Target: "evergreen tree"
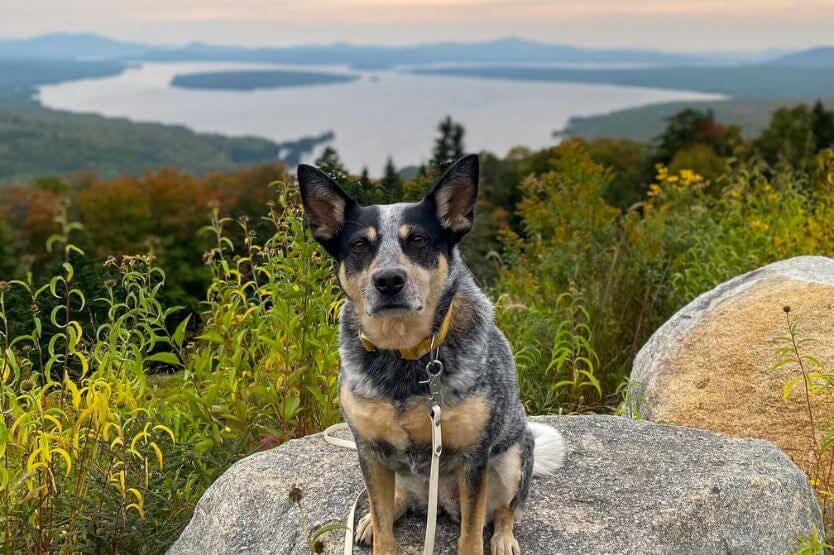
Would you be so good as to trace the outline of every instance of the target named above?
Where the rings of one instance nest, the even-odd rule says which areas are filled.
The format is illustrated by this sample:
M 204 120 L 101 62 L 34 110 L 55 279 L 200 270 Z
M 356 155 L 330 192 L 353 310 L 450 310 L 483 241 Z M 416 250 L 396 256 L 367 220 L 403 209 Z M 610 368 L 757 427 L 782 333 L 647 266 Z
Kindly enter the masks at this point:
M 443 171 L 464 154 L 464 145 L 463 141 L 465 130 L 462 125 L 452 120 L 451 116 L 447 116 L 438 126 L 438 131 L 440 136 L 436 139 L 432 157 L 431 166 L 441 173 Z
M 340 179 L 344 179 L 347 175 L 347 171 L 342 162 L 337 152 L 333 147 L 327 146 L 319 157 L 315 160 L 314 165 L 326 173 L 332 178 L 338 182 Z
M 356 197 L 360 202 L 362 204 L 376 204 L 386 202 L 383 191 L 381 191 L 379 182 L 375 182 L 369 177 L 369 173 L 367 167 L 363 166 L 358 185 L 359 185 L 359 191 Z
M 834 111 L 827 111 L 820 100 L 817 100 L 812 109 L 812 126 L 817 148 L 819 150 L 834 147 Z
M 371 180 L 369 174 L 367 166 L 363 166 L 360 177 L 360 184 L 364 190 L 370 190 L 373 185 Z
M 770 124 L 754 142 L 754 148 L 771 167 L 779 163 L 785 163 L 797 169 L 806 168 L 812 161 L 817 150 L 817 139 L 814 132 L 814 125 L 812 112 L 807 105 L 801 104 L 792 108 L 780 108 L 774 112 Z
M 382 191 L 382 197 L 389 203 L 399 202 L 403 200 L 403 185 L 402 180 L 391 158 L 389 156 L 384 169 L 384 173 L 381 185 Z
M 362 182 L 351 177 L 340 158 L 337 151 L 333 147 L 327 146 L 313 164 L 330 176 L 343 190 L 360 203 L 364 203 L 365 199 L 365 192 Z

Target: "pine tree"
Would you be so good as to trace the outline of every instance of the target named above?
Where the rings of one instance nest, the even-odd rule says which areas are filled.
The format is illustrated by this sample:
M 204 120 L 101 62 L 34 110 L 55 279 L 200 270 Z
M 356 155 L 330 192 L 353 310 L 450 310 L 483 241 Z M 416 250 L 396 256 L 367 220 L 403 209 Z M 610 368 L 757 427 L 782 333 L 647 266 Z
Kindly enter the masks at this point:
M 812 122 L 813 132 L 816 144 L 818 150 L 834 147 L 834 112 L 826 110 L 820 100 L 817 100 L 812 109 Z
M 327 146 L 319 157 L 315 160 L 314 164 L 332 178 L 338 182 L 340 179 L 344 179 L 347 175 L 347 171 L 342 162 L 337 152 L 333 147 Z
M 464 127 L 460 124 L 452 120 L 451 116 L 447 116 L 438 126 L 438 131 L 440 136 L 436 139 L 432 157 L 431 166 L 441 173 L 443 171 L 464 154 L 464 145 L 463 141 L 465 133 Z
M 403 185 L 402 180 L 390 156 L 385 165 L 383 177 L 381 185 L 382 191 L 382 197 L 389 203 L 399 202 L 403 200 Z
M 373 186 L 372 182 L 370 178 L 367 166 L 363 166 L 360 177 L 360 184 L 364 190 L 369 190 Z
M 316 166 L 330 176 L 343 190 L 360 203 L 364 202 L 365 198 L 364 187 L 361 182 L 350 176 L 339 156 L 337 151 L 328 145 L 314 163 Z
M 370 178 L 367 166 L 363 166 L 359 179 L 358 187 L 360 192 L 354 197 L 364 204 L 376 204 L 384 201 L 379 187 L 379 183 L 376 183 Z

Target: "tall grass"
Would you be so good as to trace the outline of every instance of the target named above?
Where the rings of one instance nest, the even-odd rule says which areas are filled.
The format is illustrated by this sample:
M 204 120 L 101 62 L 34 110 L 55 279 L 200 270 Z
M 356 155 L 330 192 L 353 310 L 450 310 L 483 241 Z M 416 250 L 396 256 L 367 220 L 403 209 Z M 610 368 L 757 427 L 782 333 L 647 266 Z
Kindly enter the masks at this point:
M 2 524 L 2 548 L 5 553 L 68 551 L 162 551 L 178 534 L 206 486 L 235 460 L 258 449 L 316 430 L 339 419 L 336 403 L 337 358 L 335 320 L 341 302 L 330 273 L 303 226 L 299 208 L 282 185 L 277 185 L 278 199 L 268 217 L 275 234 L 261 247 L 253 243 L 248 221 L 231 222 L 215 213 L 206 232 L 217 240 L 205 259 L 214 276 L 205 304 L 205 325 L 199 336 L 189 338 L 188 321 L 178 307 L 164 308 L 158 299 L 166 278 L 149 256 L 110 258 L 106 263 L 117 278 L 104 284 L 105 296 L 88 300 L 74 285 L 74 262 L 85 255 L 71 241 L 81 227 L 60 215 L 61 232 L 48 241 L 62 259 L 61 273 L 39 286 L 30 279 L 0 283 L 0 520 Z M 30 333 L 11 337 L 5 306 L 10 295 L 22 295 L 30 299 Z M 86 315 L 91 302 L 105 307 L 106 320 L 92 325 Z M 236 246 L 228 237 L 231 225 L 242 231 L 243 243 Z
M 74 285 L 73 258 L 84 254 L 71 242 L 71 234 L 80 227 L 60 216 L 61 231 L 47 242 L 63 256 L 62 272 L 37 289 L 31 280 L 6 282 L 0 286 L 0 320 L 6 325 L 5 298 L 15 287 L 31 298 L 31 333 L 9 338 L 7 325 L 1 334 L 4 355 L 0 361 L 0 443 L 0 517 L 3 521 L 4 549 L 8 552 L 27 551 L 46 552 L 59 548 L 73 550 L 92 545 L 119 551 L 135 532 L 137 522 L 146 518 L 146 501 L 151 483 L 161 472 L 166 459 L 163 452 L 174 440 L 173 433 L 148 404 L 147 366 L 162 357 L 150 353 L 157 344 L 172 343 L 165 327 L 165 318 L 176 309 L 163 309 L 156 297 L 162 282 L 161 275 L 142 258 L 126 258 L 120 267 L 124 296 L 118 300 L 113 296 L 92 300 L 107 305 L 107 320 L 86 334 L 76 315 L 84 310 L 88 301 Z M 47 315 L 39 309 L 45 296 L 59 301 Z M 54 329 L 45 352 L 41 341 L 46 323 Z

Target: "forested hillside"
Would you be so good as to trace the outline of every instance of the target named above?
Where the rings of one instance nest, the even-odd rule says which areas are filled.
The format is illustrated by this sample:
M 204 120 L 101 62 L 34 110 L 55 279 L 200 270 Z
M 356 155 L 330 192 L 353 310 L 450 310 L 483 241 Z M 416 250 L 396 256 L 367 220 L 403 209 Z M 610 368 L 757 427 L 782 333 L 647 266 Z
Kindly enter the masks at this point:
M 234 138 L 194 132 L 184 127 L 132 122 L 125 119 L 110 118 L 89 114 L 77 114 L 45 108 L 33 97 L 38 85 L 92 77 L 102 77 L 120 73 L 126 66 L 118 62 L 93 62 L 38 60 L 0 60 L 0 185 L 15 182 L 27 182 L 41 177 L 60 176 L 75 172 L 92 172 L 104 178 L 127 174 L 141 175 L 144 171 L 172 167 L 200 175 L 213 171 L 228 171 L 241 167 L 282 161 L 289 164 L 297 164 L 303 154 L 332 139 L 332 135 L 328 133 L 279 144 L 263 138 Z
M 789 108 L 805 102 L 811 104 L 817 99 L 778 99 L 735 99 L 693 102 L 674 102 L 654 104 L 647 106 L 622 110 L 596 116 L 571 118 L 565 128 L 557 131 L 558 135 L 591 139 L 600 138 L 616 138 L 647 142 L 662 134 L 669 118 L 688 108 L 703 111 L 711 111 L 719 121 L 739 127 L 746 138 L 753 139 L 769 126 L 774 112 L 781 108 Z M 827 106 L 834 106 L 834 95 L 820 99 Z
M 772 98 L 778 99 L 795 98 L 812 98 L 829 96 L 834 88 L 834 72 L 824 71 L 811 67 L 781 65 L 734 65 L 730 66 L 662 66 L 641 68 L 583 69 L 552 67 L 533 67 L 497 66 L 437 68 L 416 70 L 417 73 L 489 79 L 499 79 L 585 83 L 601 83 L 619 85 L 696 91 L 726 95 L 732 97 L 749 99 Z
M 114 61 L 86 62 L 71 60 L 45 60 L 21 58 L 22 59 L 6 59 L 0 60 L 0 97 L 15 96 L 23 97 L 33 94 L 36 86 L 79 79 L 112 76 L 121 73 L 127 66 L 123 63 Z

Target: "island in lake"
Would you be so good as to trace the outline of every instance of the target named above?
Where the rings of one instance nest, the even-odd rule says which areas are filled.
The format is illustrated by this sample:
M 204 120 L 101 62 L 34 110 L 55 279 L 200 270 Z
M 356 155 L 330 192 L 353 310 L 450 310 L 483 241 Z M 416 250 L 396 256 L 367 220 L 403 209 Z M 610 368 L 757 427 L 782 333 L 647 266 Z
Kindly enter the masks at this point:
M 228 90 L 239 91 L 274 88 L 310 86 L 350 82 L 360 78 L 355 74 L 281 70 L 232 70 L 211 72 L 182 74 L 174 76 L 171 82 L 172 87 L 199 89 Z

